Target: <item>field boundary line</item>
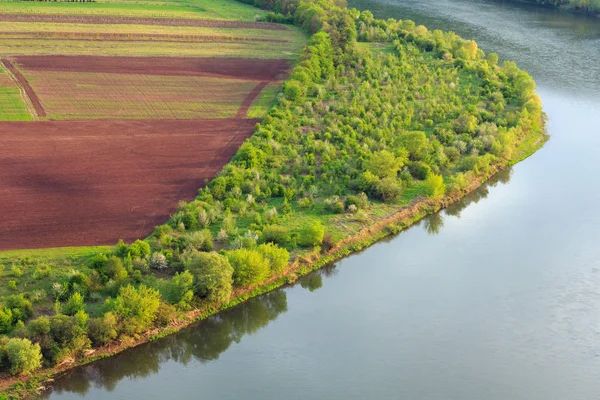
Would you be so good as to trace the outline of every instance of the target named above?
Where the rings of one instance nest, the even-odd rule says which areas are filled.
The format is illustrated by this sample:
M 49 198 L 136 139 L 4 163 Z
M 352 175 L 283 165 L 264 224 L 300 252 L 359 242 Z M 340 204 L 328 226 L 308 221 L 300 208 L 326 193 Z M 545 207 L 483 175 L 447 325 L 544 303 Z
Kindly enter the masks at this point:
M 262 81 L 247 95 L 239 109 L 237 113 L 235 118 L 241 119 L 242 118 L 246 118 L 248 112 L 251 106 L 255 99 L 259 96 L 262 90 L 270 83 L 266 81 Z
M 15 66 L 7 59 L 0 60 L 5 67 L 10 77 L 15 83 L 19 89 L 22 98 L 27 108 L 34 119 L 38 119 L 42 117 L 46 117 L 45 111 L 39 99 L 27 80 Z

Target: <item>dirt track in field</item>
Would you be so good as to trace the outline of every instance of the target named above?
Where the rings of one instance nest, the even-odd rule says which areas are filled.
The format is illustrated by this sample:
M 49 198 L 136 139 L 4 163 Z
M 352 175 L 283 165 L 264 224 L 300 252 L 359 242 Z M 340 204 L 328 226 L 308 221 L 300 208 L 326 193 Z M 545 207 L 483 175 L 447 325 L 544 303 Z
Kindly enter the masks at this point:
M 248 95 L 244 100 L 237 113 L 236 118 L 246 118 L 247 114 L 250 107 L 254 101 L 260 94 L 264 88 L 268 85 L 269 82 L 260 82 Z
M 1 62 L 5 67 L 12 75 L 16 81 L 16 82 L 25 93 L 28 97 L 38 117 L 45 117 L 46 115 L 45 111 L 42 105 L 40 100 L 35 92 L 30 85 L 26 78 L 22 75 L 20 71 L 16 69 L 10 61 L 6 59 L 2 59 Z
M 257 59 L 231 58 L 200 58 L 166 57 L 115 57 L 93 56 L 18 56 L 12 58 L 20 69 L 35 71 L 87 72 L 174 76 L 210 76 L 262 81 L 273 81 L 283 79 L 290 68 L 290 61 L 282 59 L 269 60 Z
M 280 43 L 288 43 L 289 41 L 284 39 L 268 38 L 262 38 L 246 36 L 226 35 L 190 35 L 168 34 L 112 33 L 63 32 L 0 32 L 0 40 L 21 40 L 25 39 L 40 40 L 57 40 L 96 41 L 116 41 L 139 42 L 166 42 L 189 43 L 211 43 L 234 42 L 257 42 Z
M 259 22 L 249 22 L 225 20 L 210 20 L 186 18 L 148 18 L 116 16 L 100 16 L 90 15 L 86 16 L 42 14 L 34 15 L 4 13 L 0 13 L 0 21 L 15 22 L 39 22 L 62 23 L 93 24 L 125 24 L 146 25 L 169 26 L 181 26 L 202 27 L 225 28 L 257 29 L 272 30 L 287 30 L 285 26 L 280 24 Z
M 215 120 L 79 121 L 0 122 L 0 217 L 0 250 L 85 245 L 114 244 L 120 238 L 131 241 L 151 233 L 154 226 L 166 221 L 179 200 L 191 201 L 206 179 L 210 179 L 227 163 L 244 140 L 250 136 L 257 119 L 221 119 Z

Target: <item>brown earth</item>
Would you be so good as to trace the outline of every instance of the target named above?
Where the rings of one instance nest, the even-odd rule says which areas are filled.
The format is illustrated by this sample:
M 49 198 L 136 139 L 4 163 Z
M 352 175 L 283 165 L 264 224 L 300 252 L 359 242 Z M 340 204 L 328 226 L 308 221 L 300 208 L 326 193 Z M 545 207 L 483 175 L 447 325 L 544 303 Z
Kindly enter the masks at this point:
M 124 41 L 133 42 L 146 41 L 157 42 L 200 43 L 239 42 L 259 42 L 282 43 L 288 43 L 289 41 L 284 39 L 268 38 L 261 38 L 248 36 L 226 35 L 192 35 L 170 34 L 152 34 L 130 33 L 109 33 L 67 32 L 0 32 L 0 36 L 1 40 L 21 40 L 25 39 L 42 40 L 64 40 L 91 41 Z
M 257 121 L 252 119 L 221 119 L 214 120 L 69 121 L 0 122 L 0 219 L 0 250 L 68 246 L 114 244 L 120 238 L 131 241 L 151 233 L 154 226 L 166 221 L 179 200 L 191 201 L 206 179 L 212 178 L 227 163 L 244 140 L 250 136 Z
M 210 20 L 186 18 L 148 18 L 117 16 L 100 16 L 90 15 L 86 16 L 42 14 L 34 15 L 4 13 L 0 13 L 0 21 L 15 22 L 40 22 L 63 23 L 94 24 L 124 24 L 147 25 L 170 26 L 182 26 L 203 27 L 226 28 L 258 29 L 271 30 L 287 30 L 285 26 L 280 24 L 260 22 L 251 22 L 224 20 Z
M 268 81 L 280 80 L 284 78 L 290 66 L 290 61 L 281 59 L 270 60 L 258 59 L 230 58 L 194 58 L 172 57 L 116 57 L 94 56 L 60 56 L 18 56 L 12 58 L 20 69 L 37 71 L 86 72 L 113 73 L 145 75 L 182 76 L 210 76 L 234 78 L 247 80 Z
M 260 82 L 248 95 L 244 100 L 238 111 L 236 118 L 245 118 L 250 107 L 254 101 L 260 94 L 264 88 L 268 85 L 269 82 Z
M 5 67 L 12 75 L 16 81 L 16 82 L 25 93 L 28 97 L 38 117 L 45 117 L 46 115 L 45 111 L 38 97 L 24 76 L 14 66 L 10 61 L 6 59 L 0 60 Z

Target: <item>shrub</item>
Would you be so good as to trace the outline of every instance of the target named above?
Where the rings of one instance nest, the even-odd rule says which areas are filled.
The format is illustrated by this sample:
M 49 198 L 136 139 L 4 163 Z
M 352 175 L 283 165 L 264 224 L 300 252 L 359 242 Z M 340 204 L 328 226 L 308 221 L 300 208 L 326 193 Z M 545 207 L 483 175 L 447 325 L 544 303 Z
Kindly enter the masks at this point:
M 86 305 L 83 297 L 79 292 L 75 292 L 67 301 L 62 307 L 62 312 L 67 315 L 73 316 L 79 311 L 85 311 Z
M 92 342 L 96 346 L 102 346 L 114 340 L 117 336 L 117 320 L 115 316 L 112 312 L 107 312 L 100 318 L 94 318 L 89 320 L 88 327 L 88 335 Z
M 11 330 L 13 323 L 13 315 L 11 310 L 7 308 L 4 308 L 0 309 L 0 334 L 4 334 L 7 333 Z
M 212 234 L 209 230 L 205 229 L 205 230 L 198 231 L 190 233 L 187 237 L 189 245 L 192 249 L 203 251 L 210 251 L 213 249 Z
M 108 277 L 118 282 L 125 280 L 128 276 L 128 273 L 123 264 L 123 262 L 120 258 L 115 256 L 111 256 L 105 264 L 104 269 L 104 274 Z
M 303 91 L 301 86 L 299 82 L 294 80 L 286 82 L 284 90 L 284 95 L 286 99 L 292 102 L 299 102 L 303 95 Z
M 402 188 L 401 183 L 397 180 L 393 178 L 384 178 L 376 184 L 376 189 L 377 197 L 384 202 L 389 203 L 397 201 L 400 197 L 402 192 Z
M 10 309 L 12 312 L 14 320 L 16 321 L 20 320 L 25 321 L 33 315 L 33 308 L 32 304 L 29 300 L 25 298 L 23 294 L 16 294 L 5 297 L 5 307 Z
M 240 249 L 225 253 L 233 269 L 233 282 L 238 286 L 253 286 L 261 283 L 269 276 L 269 261 L 264 258 L 262 254 L 255 250 L 245 249 Z
M 156 253 L 153 253 L 149 261 L 149 267 L 161 271 L 168 268 L 168 263 L 165 255 L 159 252 L 154 252 Z
M 323 227 L 320 222 L 315 222 L 310 226 L 302 232 L 301 239 L 301 244 L 306 247 L 313 247 L 321 244 L 323 240 L 325 231 Z
M 177 311 L 173 305 L 165 303 L 161 303 L 161 305 L 158 310 L 155 317 L 155 323 L 157 326 L 164 327 L 169 325 L 177 316 Z
M 51 350 L 51 361 L 57 362 L 69 356 L 77 356 L 90 347 L 90 341 L 86 334 L 84 327 L 81 323 L 81 319 L 64 315 L 56 315 L 50 318 L 50 335 L 57 347 Z
M 192 288 L 194 277 L 188 270 L 178 273 L 166 284 L 164 296 L 167 301 L 182 310 L 190 309 L 190 304 L 193 298 L 193 293 Z
M 281 246 L 286 246 L 289 241 L 289 235 L 288 231 L 285 227 L 277 225 L 267 225 L 263 230 L 261 234 L 260 240 L 264 243 L 272 243 L 277 244 Z
M 10 372 L 15 375 L 18 374 L 29 374 L 37 369 L 41 368 L 42 356 L 39 344 L 32 344 L 29 339 L 13 338 L 6 343 L 6 351 L 10 367 Z
M 289 259 L 289 254 L 287 250 L 279 247 L 272 243 L 262 244 L 263 245 L 258 246 L 257 251 L 265 258 L 269 261 L 269 267 L 271 271 L 276 274 L 280 274 L 288 263 Z
M 410 173 L 415 179 L 424 180 L 431 174 L 431 167 L 427 164 L 421 161 L 417 161 L 408 164 L 408 166 Z
M 219 303 L 228 301 L 231 296 L 233 279 L 232 281 L 233 269 L 226 257 L 214 252 L 208 253 L 193 252 L 185 256 L 184 265 L 187 270 L 191 272 L 194 277 L 194 284 L 193 289 L 196 294 L 211 303 Z
M 119 327 L 122 332 L 126 334 L 134 334 L 139 333 L 147 329 L 152 323 L 160 305 L 160 296 L 157 290 L 142 285 L 137 289 L 131 285 L 120 288 L 117 298 L 108 298 L 105 304 L 105 309 L 114 313 L 119 323 Z
M 426 179 L 424 184 L 426 192 L 429 197 L 437 197 L 442 196 L 445 192 L 446 188 L 442 176 L 432 174 Z

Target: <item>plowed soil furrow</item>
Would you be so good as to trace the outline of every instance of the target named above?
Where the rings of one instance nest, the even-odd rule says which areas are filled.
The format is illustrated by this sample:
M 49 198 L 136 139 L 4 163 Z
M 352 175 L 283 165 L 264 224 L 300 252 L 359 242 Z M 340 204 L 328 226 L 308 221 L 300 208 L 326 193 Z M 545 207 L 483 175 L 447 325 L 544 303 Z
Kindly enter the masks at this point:
M 0 21 L 17 22 L 40 22 L 63 23 L 92 24 L 125 24 L 146 25 L 169 26 L 180 26 L 203 27 L 226 28 L 258 29 L 265 30 L 284 30 L 288 29 L 284 25 L 272 23 L 235 21 L 227 20 L 209 20 L 190 18 L 147 18 L 116 16 L 100 16 L 90 15 L 86 16 L 41 14 L 33 15 L 5 13 L 0 13 Z
M 246 118 L 247 113 L 254 100 L 259 96 L 261 92 L 270 82 L 260 82 L 248 95 L 244 100 L 237 113 L 236 118 Z
M 6 59 L 0 60 L 5 67 L 10 72 L 17 82 L 17 83 L 25 93 L 28 97 L 38 117 L 45 117 L 46 114 L 42 105 L 38 97 L 26 79 L 21 73 L 10 61 Z
M 142 41 L 165 42 L 220 43 L 218 42 L 257 42 L 280 43 L 287 43 L 288 41 L 284 39 L 268 38 L 262 38 L 246 36 L 222 35 L 188 35 L 166 34 L 139 34 L 117 33 L 96 33 L 74 32 L 0 32 L 0 40 L 21 40 L 25 39 L 42 40 L 64 40 L 91 41 Z
M 93 56 L 18 56 L 13 59 L 19 67 L 26 71 L 90 72 L 174 76 L 210 76 L 262 81 L 273 81 L 283 79 L 291 66 L 288 60 L 278 59 L 273 60 L 234 58 L 194 58 L 172 57 L 115 57 Z
M 250 136 L 258 119 L 222 119 L 216 120 L 72 121 L 0 122 L 0 219 L 0 250 L 12 249 L 88 245 L 114 244 L 120 238 L 130 241 L 148 235 L 155 225 L 166 222 L 179 200 L 191 201 L 206 179 L 211 179 L 227 163 L 244 140 Z

